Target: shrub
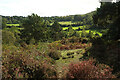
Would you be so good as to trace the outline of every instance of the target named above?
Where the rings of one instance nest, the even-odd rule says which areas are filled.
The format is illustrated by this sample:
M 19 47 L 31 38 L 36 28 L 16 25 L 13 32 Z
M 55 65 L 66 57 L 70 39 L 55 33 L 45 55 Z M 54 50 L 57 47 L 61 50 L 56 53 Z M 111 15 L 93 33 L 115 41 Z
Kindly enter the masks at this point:
M 5 44 L 14 44 L 16 40 L 15 35 L 14 37 L 14 33 L 10 32 L 11 31 L 2 30 L 2 43 Z
M 3 60 L 2 63 L 2 77 L 5 78 L 12 78 L 16 79 L 21 78 L 34 78 L 38 79 L 45 78 L 52 78 L 57 77 L 56 69 L 52 63 L 51 65 L 51 58 L 43 54 L 33 47 L 32 47 L 28 49 L 20 48 L 19 48 L 14 51 L 13 51 L 10 49 L 6 49 L 3 51 L 2 60 Z
M 61 53 L 56 50 L 49 50 L 48 53 L 49 56 L 55 60 L 56 60 L 60 59 L 61 55 Z
M 54 42 L 53 42 L 48 45 L 50 49 L 61 49 L 59 48 L 63 45 L 59 42 L 61 41 L 56 41 Z
M 69 45 L 62 45 L 60 48 L 60 50 L 69 50 L 70 49 Z
M 99 77 L 99 79 L 106 78 L 115 78 L 115 77 L 113 74 L 112 76 L 111 69 L 109 66 L 103 65 L 96 65 L 95 67 L 95 63 L 93 59 L 88 59 L 90 60 L 83 61 L 76 63 L 75 62 L 70 64 L 68 68 L 68 70 L 66 74 L 66 79 L 70 80 L 71 79 L 76 78 L 74 79 L 78 80 L 82 78 L 86 80 L 90 79 L 88 78 L 93 78 L 97 80 Z
M 69 42 L 72 43 L 79 42 L 79 38 L 78 38 L 74 36 L 70 38 L 69 37 Z

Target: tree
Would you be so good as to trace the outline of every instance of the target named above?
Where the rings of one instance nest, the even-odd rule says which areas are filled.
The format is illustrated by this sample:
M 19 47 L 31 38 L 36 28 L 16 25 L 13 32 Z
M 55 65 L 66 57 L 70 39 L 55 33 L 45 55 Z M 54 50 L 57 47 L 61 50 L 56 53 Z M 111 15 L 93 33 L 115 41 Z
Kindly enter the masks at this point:
M 69 32 L 73 31 L 72 26 L 69 26 L 68 31 Z
M 83 31 L 82 29 L 81 37 L 86 37 L 87 35 L 86 36 L 85 26 L 83 26 Z
M 52 28 L 55 32 L 59 32 L 62 31 L 62 27 L 60 25 L 56 20 L 52 26 Z
M 119 33 L 120 27 L 120 22 L 119 24 L 120 18 L 120 0 L 119 2 L 113 3 L 101 3 L 100 9 L 99 7 L 96 12 L 96 13 L 93 17 L 94 22 L 97 26 L 98 24 L 98 27 L 104 27 L 108 29 L 107 33 L 101 38 L 95 39 L 93 39 L 94 44 L 93 44 L 91 49 L 92 55 L 93 56 L 97 58 L 98 58 L 99 61 L 106 63 L 112 66 L 113 66 L 114 72 L 115 73 L 116 73 L 120 72 L 120 67 L 119 69 L 120 63 L 120 57 L 119 59 L 120 55 L 118 50 L 119 48 L 120 31 Z M 120 77 L 120 75 L 117 76 Z M 99 47 L 102 46 L 101 48 Z M 115 57 L 116 56 L 118 57 Z
M 2 43 L 5 44 L 14 44 L 16 42 L 16 38 L 14 34 L 14 33 L 11 32 L 6 30 L 2 30 Z
M 76 31 L 71 27 L 73 26 L 69 26 L 68 31 L 68 37 L 77 36 L 77 35 Z
M 36 44 L 38 42 L 40 41 L 44 41 L 43 40 L 45 37 L 45 33 L 46 29 L 45 31 L 46 27 L 45 29 L 45 24 L 41 18 L 40 19 L 40 15 L 39 17 L 38 15 L 33 13 L 33 14 L 28 16 L 27 19 L 25 19 L 22 25 L 23 28 L 25 28 L 21 31 L 22 35 L 21 33 L 21 38 L 27 43 L 29 44 L 31 39 L 34 39 Z
M 51 38 L 53 38 L 53 40 L 57 40 L 62 39 L 63 35 L 63 31 L 61 26 L 60 25 L 57 21 L 55 21 L 52 26 L 51 28 L 51 32 L 50 32 L 51 34 Z
M 116 40 L 120 38 L 119 35 L 120 26 L 119 22 L 120 18 L 120 13 L 119 15 L 120 11 L 120 2 L 114 3 L 109 3 L 111 2 L 107 3 L 103 3 L 102 1 L 100 8 L 98 8 L 96 13 L 93 17 L 94 24 L 96 24 L 96 25 L 104 27 L 109 28 L 109 30 L 107 34 L 107 38 L 111 39 L 115 39 Z
M 7 20 L 8 19 L 2 18 L 2 29 L 6 28 Z

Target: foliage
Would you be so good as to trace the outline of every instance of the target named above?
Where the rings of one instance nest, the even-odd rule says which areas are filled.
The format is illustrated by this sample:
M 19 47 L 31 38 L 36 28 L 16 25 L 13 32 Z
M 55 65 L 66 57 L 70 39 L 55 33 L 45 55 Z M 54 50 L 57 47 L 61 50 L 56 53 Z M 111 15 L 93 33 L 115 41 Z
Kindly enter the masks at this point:
M 61 40 L 57 41 L 54 42 L 49 44 L 49 48 L 51 49 L 64 50 L 78 49 L 83 48 L 90 47 L 91 45 L 92 44 L 88 43 L 88 39 L 86 38 L 81 39 L 83 38 L 71 37 L 69 38 L 65 38 Z
M 117 41 L 113 41 L 109 43 L 104 40 L 105 39 L 100 38 L 96 38 L 95 40 L 95 38 L 91 40 L 92 42 L 92 47 L 86 52 L 90 52 L 90 56 L 95 58 L 101 63 L 107 64 L 113 67 L 113 72 L 115 73 L 119 73 L 120 71 L 119 65 L 120 67 L 119 60 L 119 55 L 120 57 L 119 52 L 119 42 Z
M 46 39 L 46 35 L 45 37 L 46 33 L 47 30 L 46 25 L 40 17 L 40 16 L 37 15 L 37 14 L 33 14 L 29 16 L 28 16 L 26 20 L 24 21 L 23 25 L 22 25 L 24 29 L 21 31 L 21 37 L 25 42 L 29 44 L 31 39 L 35 39 L 35 43 L 39 42 L 40 40 L 43 41 L 45 40 L 43 39 Z
M 105 58 L 106 60 L 107 56 L 105 53 L 107 47 L 104 42 L 102 38 L 93 38 L 91 39 L 92 45 L 92 46 L 90 50 L 88 52 L 92 53 L 89 55 L 95 57 L 98 59 L 99 56 L 99 60 L 103 60 L 103 63 Z
M 50 49 L 48 52 L 49 57 L 54 58 L 52 59 L 56 60 L 60 59 L 61 55 L 61 53 L 54 49 Z
M 7 19 L 3 18 L 2 19 L 2 29 L 6 28 Z
M 118 3 L 101 3 L 101 5 L 99 9 L 98 7 L 96 14 L 94 14 L 93 19 L 95 24 L 99 26 L 97 27 L 104 27 L 109 29 L 107 34 L 106 37 L 107 39 L 112 40 L 118 40 L 120 37 L 119 37 L 120 23 L 119 25 L 120 16 L 119 12 L 120 6 L 120 2 L 116 2 Z
M 7 24 L 21 24 L 22 22 L 25 18 L 26 17 L 20 16 L 2 16 L 3 19 L 7 19 L 5 20 Z M 5 25 L 6 25 L 6 24 L 5 23 Z
M 58 22 L 56 21 L 55 21 L 52 26 L 51 28 L 50 35 L 51 37 L 54 41 L 62 39 L 62 37 L 64 37 L 62 28 Z
M 68 31 L 68 37 L 76 36 L 76 31 L 73 31 L 75 30 L 71 27 L 73 26 L 69 26 Z
M 95 61 L 93 59 L 89 59 L 89 60 L 79 62 L 75 63 L 75 62 L 70 64 L 68 68 L 67 74 L 66 75 L 66 79 L 68 80 L 73 79 L 77 79 L 78 80 L 83 79 L 87 80 L 93 78 L 96 80 L 98 79 L 98 78 L 102 80 L 104 78 L 114 78 L 116 77 L 112 74 L 111 70 L 112 71 L 110 67 L 106 65 L 100 64 L 96 64 L 95 66 Z
M 16 47 L 12 49 L 9 48 L 13 46 L 6 46 L 3 52 L 2 59 L 3 60 L 2 67 L 2 77 L 5 78 L 12 78 L 16 79 L 23 78 L 33 78 L 37 79 L 50 78 L 56 78 L 57 76 L 56 70 L 51 59 L 51 58 L 46 55 L 42 54 L 39 50 L 36 49 L 36 46 L 28 46 L 27 49 L 21 47 L 17 48 L 19 47 Z
M 120 16 L 119 12 L 120 8 L 120 2 L 113 3 L 109 2 L 110 3 L 103 3 L 102 1 L 100 8 L 99 7 L 93 17 L 94 23 L 99 27 L 107 28 L 106 35 L 105 33 L 101 39 L 99 39 L 99 38 L 93 41 L 93 42 L 97 44 L 93 44 L 93 46 L 90 51 L 92 52 L 91 55 L 95 57 L 101 62 L 105 63 L 106 64 L 110 64 L 108 65 L 113 66 L 114 70 L 115 73 L 120 72 L 120 68 L 117 66 L 120 66 L 120 62 L 119 64 L 120 61 L 118 57 L 120 56 L 118 52 L 119 52 L 119 51 L 118 47 L 119 48 L 118 44 L 119 46 L 119 41 L 120 37 L 119 34 L 120 26 L 119 22 L 120 20 Z M 109 48 L 112 47 L 111 49 Z M 114 48 L 113 46 L 114 44 Z M 118 77 L 120 77 L 119 75 Z M 100 48 L 102 49 L 99 49 Z
M 62 28 L 57 21 L 55 21 L 52 26 L 52 29 L 56 32 L 58 32 L 62 30 Z
M 15 33 L 9 32 L 11 31 L 2 30 L 2 43 L 5 44 L 14 44 L 16 40 L 16 38 L 14 34 Z

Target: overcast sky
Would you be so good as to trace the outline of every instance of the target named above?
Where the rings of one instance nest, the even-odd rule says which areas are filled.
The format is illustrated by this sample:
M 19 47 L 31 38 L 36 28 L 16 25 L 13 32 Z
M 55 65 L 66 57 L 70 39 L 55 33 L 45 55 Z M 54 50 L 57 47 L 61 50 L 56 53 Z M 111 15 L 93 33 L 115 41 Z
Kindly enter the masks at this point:
M 0 0 L 0 15 L 9 16 L 16 16 L 14 15 L 20 16 L 24 16 L 31 15 L 33 13 L 38 14 L 40 16 L 61 16 L 70 15 L 79 14 L 83 14 L 96 10 L 97 7 L 101 7 L 100 6 L 99 0 Z

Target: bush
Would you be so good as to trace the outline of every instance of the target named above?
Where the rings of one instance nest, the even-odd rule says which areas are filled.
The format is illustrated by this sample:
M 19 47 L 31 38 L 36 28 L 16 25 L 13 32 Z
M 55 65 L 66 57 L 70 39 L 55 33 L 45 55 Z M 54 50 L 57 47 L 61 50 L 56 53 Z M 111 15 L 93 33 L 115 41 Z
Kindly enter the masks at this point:
M 69 37 L 69 42 L 72 43 L 79 42 L 79 38 L 78 38 L 74 36 L 70 38 Z
M 82 78 L 86 80 L 88 80 L 90 78 L 94 78 L 96 80 L 99 78 L 101 79 L 104 78 L 115 78 L 115 77 L 111 72 L 111 68 L 108 66 L 101 64 L 95 66 L 95 63 L 93 59 L 88 59 L 90 60 L 83 61 L 76 63 L 75 62 L 70 64 L 68 68 L 68 70 L 66 74 L 66 79 L 70 80 L 71 79 L 76 78 L 74 79 L 78 80 Z
M 30 49 L 26 49 L 19 47 L 21 48 L 18 48 L 14 51 L 13 52 L 10 48 L 9 50 L 8 48 L 3 51 L 2 60 L 3 60 L 2 63 L 2 77 L 5 78 L 12 78 L 16 79 L 21 78 L 33 78 L 37 79 L 46 78 L 53 78 L 57 77 L 56 69 L 52 63 L 51 62 L 51 58 L 43 54 L 33 47 L 29 48 Z
M 96 39 L 92 39 L 92 47 L 86 52 L 90 52 L 91 53 L 90 56 L 95 58 L 101 63 L 103 63 L 113 67 L 113 73 L 116 74 L 120 73 L 120 68 L 119 67 L 120 65 L 119 54 L 120 56 L 119 51 L 120 53 L 119 45 L 119 41 L 113 41 L 109 43 L 110 42 L 106 42 L 111 40 L 105 40 L 102 38 L 98 38 Z M 119 78 L 119 75 L 118 76 Z
M 5 44 L 14 44 L 16 40 L 15 35 L 14 37 L 14 33 L 10 32 L 11 31 L 2 30 L 2 43 Z
M 49 57 L 54 58 L 52 59 L 56 60 L 60 59 L 61 55 L 61 53 L 56 50 L 49 50 L 48 53 Z

